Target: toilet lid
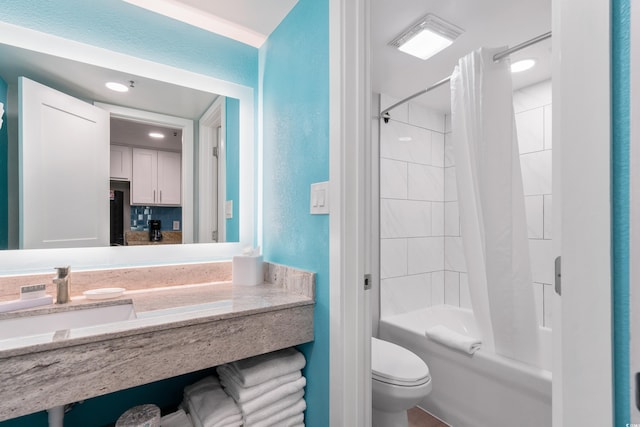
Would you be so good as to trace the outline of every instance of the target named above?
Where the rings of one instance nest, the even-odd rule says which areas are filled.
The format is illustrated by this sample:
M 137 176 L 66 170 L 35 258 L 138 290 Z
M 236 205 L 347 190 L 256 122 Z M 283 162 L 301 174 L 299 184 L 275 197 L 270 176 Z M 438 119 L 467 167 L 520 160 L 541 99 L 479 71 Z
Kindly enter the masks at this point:
M 422 359 L 410 351 L 396 344 L 372 337 L 371 345 L 372 349 L 371 353 L 372 373 L 373 379 L 392 384 L 404 386 L 414 386 L 424 384 L 430 380 L 430 375 L 428 367 Z

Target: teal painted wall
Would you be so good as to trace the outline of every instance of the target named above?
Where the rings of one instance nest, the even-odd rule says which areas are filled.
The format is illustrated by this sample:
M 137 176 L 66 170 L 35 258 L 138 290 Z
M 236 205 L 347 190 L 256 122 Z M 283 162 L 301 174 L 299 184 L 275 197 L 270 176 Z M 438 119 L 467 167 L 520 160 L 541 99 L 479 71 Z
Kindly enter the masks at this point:
M 1 117 L 2 123 L 0 130 L 0 250 L 8 248 L 8 187 L 7 164 L 8 137 L 7 126 L 7 114 L 3 113 Z M 6 82 L 0 78 L 0 102 L 4 104 L 6 111 L 7 101 L 7 94 L 8 86 Z
M 630 220 L 629 216 L 630 202 L 630 50 L 630 0 L 612 0 L 612 80 L 612 201 L 613 312 L 614 404 L 616 427 L 626 427 L 630 421 L 630 382 L 629 343 L 630 339 L 629 328 L 629 266 Z
M 226 241 L 231 242 L 239 242 L 239 170 L 237 166 L 240 160 L 239 139 L 239 132 L 240 128 L 239 117 L 239 111 L 240 104 L 238 99 L 230 98 L 226 97 L 226 117 L 226 200 L 233 200 L 233 214 L 232 218 L 226 220 Z
M 258 76 L 258 49 L 228 39 L 144 10 L 121 1 L 105 0 L 0 0 L 0 20 L 66 38 L 185 69 L 251 87 L 257 92 Z M 124 410 L 141 402 L 156 402 L 166 405 L 180 394 L 185 383 L 193 382 L 191 376 L 183 376 L 169 380 L 85 401 L 84 405 L 78 405 L 67 415 L 65 426 L 74 427 L 98 426 L 113 423 Z M 46 413 L 43 412 L 0 423 L 1 427 L 29 427 L 46 426 Z M 6 175 L 6 150 L 2 151 L 0 142 L 0 170 Z M 6 200 L 2 195 L 2 182 L 0 179 L 0 213 Z
M 329 411 L 329 215 L 310 215 L 310 183 L 329 180 L 329 10 L 328 0 L 301 0 L 260 49 L 260 84 L 262 92 L 263 146 L 263 200 L 264 255 L 266 260 L 316 272 L 315 341 L 300 347 L 307 359 L 308 364 L 305 373 L 307 380 L 306 397 L 307 401 L 306 426 L 328 426 Z

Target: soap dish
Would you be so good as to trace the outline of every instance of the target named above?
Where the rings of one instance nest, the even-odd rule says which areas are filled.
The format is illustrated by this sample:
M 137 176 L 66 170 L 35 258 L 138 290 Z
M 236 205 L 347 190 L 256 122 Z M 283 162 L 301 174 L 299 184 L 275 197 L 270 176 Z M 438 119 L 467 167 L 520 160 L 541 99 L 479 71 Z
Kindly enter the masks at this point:
M 87 299 L 94 300 L 108 299 L 112 298 L 116 298 L 120 296 L 124 293 L 125 289 L 123 288 L 101 288 L 85 291 L 83 293 Z

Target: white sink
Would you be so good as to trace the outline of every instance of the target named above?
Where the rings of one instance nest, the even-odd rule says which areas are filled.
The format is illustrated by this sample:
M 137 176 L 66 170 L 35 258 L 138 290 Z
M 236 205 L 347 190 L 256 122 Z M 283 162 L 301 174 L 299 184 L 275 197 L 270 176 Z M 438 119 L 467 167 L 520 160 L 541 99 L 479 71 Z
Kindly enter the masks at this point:
M 52 333 L 58 331 L 99 325 L 121 321 L 135 319 L 136 315 L 132 302 L 124 304 L 86 307 L 76 306 L 69 310 L 46 313 L 12 317 L 0 320 L 0 340 L 47 333 Z

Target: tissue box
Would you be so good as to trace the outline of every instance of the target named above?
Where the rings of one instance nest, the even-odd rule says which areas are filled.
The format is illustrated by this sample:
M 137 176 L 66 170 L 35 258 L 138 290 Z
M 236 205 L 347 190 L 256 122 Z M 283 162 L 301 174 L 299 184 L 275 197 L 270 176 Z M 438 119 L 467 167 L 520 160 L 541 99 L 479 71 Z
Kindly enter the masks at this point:
M 262 284 L 264 280 L 263 265 L 263 259 L 262 255 L 239 255 L 233 256 L 232 263 L 232 283 L 235 285 L 241 285 L 252 286 Z

